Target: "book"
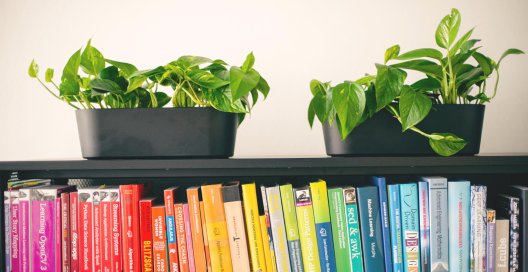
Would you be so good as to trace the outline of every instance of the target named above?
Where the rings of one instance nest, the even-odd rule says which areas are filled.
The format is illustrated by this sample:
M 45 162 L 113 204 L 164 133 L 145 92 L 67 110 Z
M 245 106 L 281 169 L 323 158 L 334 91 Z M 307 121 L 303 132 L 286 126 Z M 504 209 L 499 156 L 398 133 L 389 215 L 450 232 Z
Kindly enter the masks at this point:
M 388 210 L 387 189 L 386 181 L 385 177 L 373 176 L 375 177 L 371 177 L 371 183 L 378 188 L 379 197 L 380 205 L 380 218 L 382 225 L 382 241 L 385 269 L 386 272 L 391 272 L 393 267 L 392 264 L 392 256 L 390 240 L 390 230 Z
M 101 222 L 101 247 L 102 269 L 103 272 L 108 272 L 112 271 L 113 264 L 112 259 L 112 247 L 113 239 L 112 237 L 113 233 L 112 231 L 113 227 L 112 222 L 112 202 L 115 201 L 113 195 L 118 189 L 118 187 L 108 187 L 106 186 L 100 190 Z
M 287 272 L 291 271 L 290 257 L 288 249 L 288 242 L 286 236 L 286 231 L 282 207 L 280 189 L 278 185 L 276 186 L 266 188 L 266 192 L 269 211 L 269 215 L 272 233 L 273 237 L 276 263 L 277 270 Z
M 154 271 L 153 258 L 153 225 L 152 221 L 154 217 L 152 211 L 152 209 L 155 204 L 156 198 L 151 197 L 149 198 L 142 198 L 139 202 L 139 220 L 140 224 L 139 228 L 140 232 L 140 236 L 142 263 L 141 262 L 142 271 Z
M 174 224 L 176 229 L 176 236 L 178 251 L 179 262 L 180 268 L 179 266 L 180 271 L 185 272 L 189 272 L 189 264 L 186 238 L 185 227 L 183 207 L 183 203 L 175 203 L 174 206 L 174 216 L 175 220 Z
M 232 271 L 232 266 L 229 245 L 226 220 L 224 209 L 221 185 L 219 184 L 215 184 L 213 185 L 203 185 L 201 189 L 203 200 L 207 234 L 212 271 Z
M 419 225 L 419 212 L 418 185 L 415 183 L 408 183 L 406 184 L 400 184 L 400 198 L 402 218 L 402 231 L 403 253 L 403 263 L 404 271 L 415 272 L 421 272 L 421 263 Z
M 361 230 L 359 223 L 359 215 L 357 203 L 357 195 L 356 188 L 352 187 L 345 187 L 343 190 L 344 201 L 346 213 L 347 226 L 348 234 L 348 238 L 350 246 L 350 259 L 352 271 L 356 272 L 360 272 L 364 271 L 363 262 L 363 252 L 361 239 L 362 235 Z
M 79 206 L 78 196 L 78 192 L 70 192 L 70 225 L 71 237 L 70 241 L 71 245 L 71 254 L 70 259 L 71 257 L 70 266 L 71 272 L 78 272 L 79 270 L 79 228 L 79 214 L 78 210 Z
M 520 233 L 525 234 L 520 236 L 519 253 L 519 265 L 525 269 L 525 272 L 528 267 L 528 235 L 525 233 L 528 233 L 528 187 L 519 185 L 512 185 L 507 188 L 507 193 L 512 196 L 519 198 L 520 226 Z
M 206 263 L 207 271 L 212 271 L 212 267 L 211 262 L 209 245 L 208 240 L 207 227 L 207 223 L 205 215 L 205 210 L 203 201 L 200 201 L 200 212 L 202 220 L 202 229 L 204 245 L 205 256 L 206 258 Z
M 496 233 L 496 214 L 495 210 L 491 209 L 487 209 L 486 214 L 487 227 L 486 234 L 487 238 L 486 253 L 486 272 L 495 272 L 495 263 Z
M 120 185 L 119 190 L 121 207 L 122 237 L 122 266 L 123 272 L 134 272 L 139 271 L 141 264 L 141 260 L 139 230 L 139 201 L 143 193 L 143 184 L 130 184 L 128 185 Z
M 265 248 L 266 265 L 268 270 L 276 271 L 276 263 L 274 246 L 274 242 L 272 238 L 272 233 L 270 220 L 269 215 L 269 210 L 267 201 L 267 197 L 265 187 L 261 185 L 260 187 L 261 191 L 261 195 L 263 211 L 265 220 L 264 221 L 264 226 L 261 222 L 261 229 L 266 231 L 266 236 L 267 240 L 263 240 L 263 244 Z M 265 235 L 261 233 L 264 236 Z
M 291 270 L 294 272 L 303 272 L 304 270 L 302 256 L 301 251 L 300 238 L 298 229 L 296 211 L 292 185 L 289 184 L 279 186 L 280 192 L 282 205 L 282 209 L 284 217 L 284 221 L 286 236 L 290 258 Z
M 260 271 L 258 270 L 266 271 L 266 263 L 260 223 L 259 213 L 257 199 L 256 187 L 254 183 L 241 185 L 242 191 L 243 207 L 246 226 L 248 245 L 250 255 L 251 267 L 252 271 Z
M 430 251 L 430 224 L 429 201 L 429 192 L 428 183 L 425 181 L 419 181 L 418 184 L 418 192 L 419 214 L 420 240 L 420 252 L 421 272 L 431 272 L 430 257 L 429 255 Z
M 263 242 L 263 248 L 265 260 L 266 267 L 266 271 L 274 272 L 277 270 L 276 269 L 273 264 L 272 260 L 270 244 L 271 243 L 265 242 L 270 240 L 268 236 L 268 233 L 266 225 L 266 216 L 264 215 L 260 215 L 259 218 L 261 230 L 261 232 L 260 232 L 262 236 L 261 238 Z
M 164 198 L 166 218 L 166 226 L 168 247 L 169 261 L 170 272 L 178 272 L 182 270 L 181 267 L 184 264 L 181 264 L 181 258 L 180 254 L 184 256 L 186 261 L 187 254 L 178 252 L 179 245 L 178 244 L 179 242 L 176 233 L 175 216 L 175 212 L 174 207 L 176 194 L 179 187 L 172 187 L 164 190 Z M 182 242 L 185 244 L 185 241 Z
M 4 191 L 4 214 L 5 222 L 4 220 L 5 234 L 5 250 L 6 270 L 8 271 L 12 271 L 11 262 L 11 223 L 12 218 L 11 215 L 11 206 L 10 208 L 11 193 L 9 190 L 5 190 L 7 191 Z
M 317 239 L 315 228 L 315 223 L 311 196 L 309 187 L 294 188 L 294 194 L 300 239 L 302 257 L 305 271 L 312 272 L 320 272 L 321 268 L 319 258 Z
M 78 242 L 79 252 L 79 271 L 84 272 L 92 272 L 93 266 L 93 208 L 92 210 L 93 202 L 92 198 L 93 196 L 93 191 L 97 190 L 98 187 L 90 187 L 84 188 L 78 190 L 78 207 L 79 217 L 79 238 Z
M 381 222 L 380 217 L 379 196 L 378 189 L 373 186 L 368 186 L 366 187 L 361 187 L 357 188 L 357 200 L 361 233 L 362 250 L 364 253 L 364 267 L 365 271 L 384 271 L 384 261 L 382 245 Z
M 345 204 L 343 196 L 343 188 L 328 188 L 328 198 L 330 213 L 330 219 L 332 226 L 332 232 L 336 265 L 336 271 L 351 271 L 350 252 L 350 242 L 348 236 L 348 230 L 347 226 Z
M 190 221 L 189 206 L 186 202 L 184 205 L 183 203 L 183 213 L 185 228 L 185 235 L 187 247 L 187 251 L 189 263 L 189 271 L 191 272 L 195 272 L 196 268 L 194 258 L 194 254 L 191 234 Z
M 420 180 L 426 181 L 428 185 L 429 196 L 430 232 L 429 246 L 430 250 L 429 254 L 430 258 L 429 262 L 431 267 L 431 272 L 436 272 L 447 271 L 449 268 L 449 260 L 448 256 L 449 248 L 449 231 L 448 227 L 449 223 L 448 196 L 448 182 L 446 178 L 442 177 L 424 177 Z
M 92 233 L 93 241 L 92 245 L 93 259 L 93 272 L 101 272 L 102 270 L 101 242 L 101 215 L 100 194 L 100 190 L 94 190 L 92 193 L 92 211 L 93 215 L 92 218 L 93 226 Z
M 509 252 L 510 244 L 510 236 L 509 238 L 510 224 L 509 219 L 497 217 L 495 223 L 496 231 L 496 235 L 495 242 L 496 240 L 495 254 L 496 258 L 495 259 L 495 272 L 509 272 L 509 260 L 510 256 Z
M 325 271 L 328 272 L 336 270 L 335 257 L 333 241 L 332 224 L 331 226 L 326 182 L 320 179 L 319 181 L 310 183 L 310 188 L 311 192 L 316 230 L 316 235 L 318 242 L 318 247 L 320 259 L 321 271 Z
M 111 216 L 110 220 L 111 228 L 111 261 L 112 267 L 111 271 L 114 272 L 122 271 L 122 238 L 123 236 L 121 232 L 122 225 L 121 220 L 121 212 L 120 191 L 119 187 L 106 188 L 106 190 L 109 194 L 109 198 L 111 209 Z
M 197 271 L 206 271 L 207 267 L 205 250 L 204 245 L 203 233 L 202 226 L 202 221 L 200 209 L 199 187 L 191 187 L 187 189 L 187 197 L 189 208 L 190 219 L 191 227 L 191 233 L 193 248 L 193 253 L 195 262 L 195 266 Z
M 232 182 L 224 184 L 222 188 L 223 197 L 229 241 L 231 256 L 231 260 L 234 267 L 243 271 L 250 271 L 250 266 L 249 255 L 247 245 L 246 233 L 244 224 L 244 220 L 239 182 Z
M 20 249 L 20 213 L 19 194 L 19 190 L 11 190 L 10 193 L 10 233 L 6 233 L 10 236 L 11 248 L 10 252 L 11 264 L 11 269 L 14 271 L 20 271 L 21 266 Z M 58 214 L 61 211 L 56 211 Z M 60 239 L 60 237 L 57 238 Z M 61 254 L 55 254 L 60 255 Z
M 476 272 L 482 272 L 486 271 L 486 222 L 487 218 L 486 215 L 486 207 L 487 187 L 480 185 L 473 185 L 471 188 L 471 228 L 470 226 L 471 234 L 470 259 L 470 270 Z
M 19 191 L 19 209 L 20 227 L 20 241 L 19 245 L 20 263 L 20 271 L 25 272 L 29 272 L 30 266 L 30 211 L 29 198 L 31 189 L 27 188 L 20 188 Z M 6 228 L 10 223 L 11 219 L 5 218 Z M 10 260 L 8 260 L 9 255 L 6 255 L 6 264 L 9 263 L 10 265 Z M 9 246 L 5 251 L 10 251 Z M 9 237 L 6 241 L 10 241 Z M 10 233 L 7 230 L 6 233 Z M 6 207 L 9 208 L 9 205 Z
M 399 184 L 387 185 L 388 196 L 389 214 L 390 223 L 391 231 L 390 229 L 391 237 L 392 256 L 393 272 L 403 272 L 403 248 L 401 220 L 401 210 L 400 193 Z
M 156 205 L 151 208 L 152 224 L 152 234 L 153 232 L 152 241 L 153 241 L 152 248 L 152 259 L 153 267 L 155 272 L 165 272 L 170 271 L 169 266 L 167 242 L 166 223 L 166 213 L 164 205 Z
M 469 181 L 455 181 L 453 182 L 448 182 L 448 210 L 450 211 L 449 218 L 449 271 L 457 272 L 460 271 L 469 271 L 469 265 L 470 259 L 469 255 L 470 239 L 470 212 L 470 198 L 471 190 Z
M 60 195 L 61 206 L 60 204 L 61 210 L 61 255 L 62 272 L 70 272 L 70 264 L 71 254 L 70 245 L 71 247 L 70 240 L 70 226 L 69 221 L 70 223 L 69 193 L 65 192 Z M 19 270 L 23 272 L 23 269 Z
M 502 217 L 509 218 L 510 226 L 509 236 L 510 238 L 509 247 L 510 245 L 510 255 L 509 260 L 510 272 L 514 272 L 519 271 L 519 238 L 520 234 L 519 231 L 520 227 L 519 212 L 519 198 L 514 197 L 507 195 L 499 194 L 496 199 L 497 205 L 496 210 L 498 214 Z

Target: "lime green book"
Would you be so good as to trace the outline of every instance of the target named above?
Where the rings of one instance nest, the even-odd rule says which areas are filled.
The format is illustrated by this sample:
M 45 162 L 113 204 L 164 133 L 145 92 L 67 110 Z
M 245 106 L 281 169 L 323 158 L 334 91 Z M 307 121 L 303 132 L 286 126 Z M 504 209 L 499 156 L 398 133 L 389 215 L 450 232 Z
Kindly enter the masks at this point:
M 332 239 L 333 235 L 331 223 L 326 183 L 323 179 L 318 181 L 310 183 L 310 191 L 311 191 L 314 215 L 320 260 L 321 270 L 329 272 L 336 271 L 335 257 L 333 241 Z
M 304 270 L 302 258 L 300 240 L 297 221 L 295 202 L 293 195 L 293 189 L 291 184 L 280 185 L 280 193 L 282 204 L 282 209 L 284 217 L 284 223 L 286 231 L 286 236 L 288 243 L 288 249 L 290 256 L 290 260 L 291 270 L 294 272 L 303 272 Z
M 334 246 L 336 266 L 337 271 L 351 271 L 350 252 L 350 245 L 348 237 L 347 227 L 346 212 L 343 195 L 343 188 L 330 188 L 328 191 L 328 195 L 330 212 L 330 216 L 332 228 Z
M 294 190 L 295 203 L 298 222 L 299 231 L 304 270 L 308 272 L 321 272 L 320 261 L 315 227 L 314 212 L 313 214 L 312 200 L 309 187 L 302 187 Z

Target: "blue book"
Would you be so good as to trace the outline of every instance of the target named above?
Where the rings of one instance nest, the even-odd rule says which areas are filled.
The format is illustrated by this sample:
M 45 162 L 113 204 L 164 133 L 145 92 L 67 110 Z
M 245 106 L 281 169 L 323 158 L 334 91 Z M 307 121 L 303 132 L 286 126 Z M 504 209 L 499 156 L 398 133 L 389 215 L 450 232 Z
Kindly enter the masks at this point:
M 384 254 L 385 270 L 387 272 L 392 272 L 392 258 L 390 240 L 390 229 L 388 209 L 387 192 L 387 188 L 386 181 L 384 177 L 379 177 L 375 176 L 371 178 L 371 183 L 377 187 L 378 189 L 380 205 L 381 210 L 380 214 L 380 218 L 382 225 L 383 250 Z
M 388 193 L 389 214 L 390 224 L 391 240 L 392 252 L 392 256 L 393 272 L 403 272 L 403 256 L 401 229 L 401 211 L 400 194 L 399 185 L 387 185 Z
M 364 265 L 365 271 L 384 271 L 384 260 L 382 242 L 382 232 L 378 189 L 373 186 L 363 187 L 357 188 L 357 196 L 359 212 L 359 220 L 360 224 L 362 245 L 364 256 Z
M 431 270 L 429 252 L 430 254 L 430 219 L 429 206 L 428 183 L 424 181 L 418 182 L 419 200 L 420 236 L 420 248 L 421 264 L 422 272 L 430 272 Z
M 332 228 L 329 207 L 328 196 L 326 182 L 320 179 L 319 181 L 310 183 L 310 189 L 312 198 L 314 219 L 315 223 L 316 233 L 321 271 L 329 272 L 336 271 L 336 264 L 333 241 Z
M 459 182 L 448 182 L 448 208 L 450 212 L 449 219 L 449 271 L 457 272 L 460 271 L 469 271 L 470 255 L 470 190 L 470 182 L 466 181 L 461 181 Z
M 409 183 L 407 184 L 400 184 L 400 199 L 402 215 L 402 230 L 403 252 L 403 266 L 405 272 L 421 272 L 420 262 L 419 219 L 418 188 L 417 183 Z

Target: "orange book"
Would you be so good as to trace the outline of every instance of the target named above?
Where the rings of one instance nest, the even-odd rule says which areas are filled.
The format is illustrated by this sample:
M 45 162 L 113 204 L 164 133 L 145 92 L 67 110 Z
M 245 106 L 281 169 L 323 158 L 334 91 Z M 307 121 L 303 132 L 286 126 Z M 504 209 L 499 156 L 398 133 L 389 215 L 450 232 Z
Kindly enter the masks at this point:
M 191 187 L 187 189 L 187 196 L 189 208 L 191 231 L 191 236 L 193 243 L 194 260 L 196 269 L 197 272 L 203 272 L 207 271 L 206 255 L 205 252 L 202 227 L 202 222 L 199 197 L 199 187 Z
M 189 258 L 188 258 L 185 228 L 184 218 L 183 205 L 182 203 L 178 203 L 174 205 L 175 227 L 176 231 L 176 238 L 178 246 L 180 269 L 181 272 L 189 272 Z
M 152 260 L 154 265 L 154 272 L 168 272 L 167 248 L 167 244 L 165 210 L 165 206 L 160 205 L 152 207 L 152 221 L 153 243 L 153 256 Z
M 205 256 L 206 258 L 207 271 L 212 271 L 210 256 L 209 246 L 207 234 L 206 221 L 204 207 L 203 201 L 200 201 L 200 212 L 202 220 L 202 229 L 204 245 Z
M 205 185 L 201 187 L 205 213 L 207 234 L 211 261 L 212 271 L 219 272 L 228 272 L 233 271 L 232 267 L 229 244 L 229 240 L 223 202 L 222 187 L 219 183 L 214 185 Z

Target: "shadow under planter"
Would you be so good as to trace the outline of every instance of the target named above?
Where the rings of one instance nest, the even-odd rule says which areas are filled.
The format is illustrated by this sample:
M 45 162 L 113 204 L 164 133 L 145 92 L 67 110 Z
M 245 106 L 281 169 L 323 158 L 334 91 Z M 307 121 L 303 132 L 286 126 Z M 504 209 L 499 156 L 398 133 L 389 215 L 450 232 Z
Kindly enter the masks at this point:
M 335 124 L 331 126 L 326 122 L 323 126 L 323 130 L 327 155 L 332 156 L 367 156 L 436 155 L 429 145 L 427 138 L 409 130 L 402 133 L 401 125 L 388 111 L 382 110 L 353 130 L 347 138 L 343 141 Z M 469 142 L 457 155 L 474 155 L 479 153 L 485 108 L 485 105 L 454 105 L 434 104 L 428 116 L 416 126 L 427 133 L 453 133 Z

